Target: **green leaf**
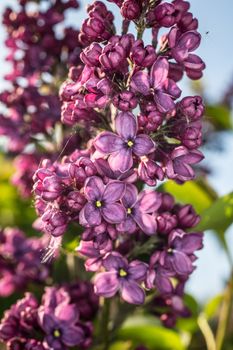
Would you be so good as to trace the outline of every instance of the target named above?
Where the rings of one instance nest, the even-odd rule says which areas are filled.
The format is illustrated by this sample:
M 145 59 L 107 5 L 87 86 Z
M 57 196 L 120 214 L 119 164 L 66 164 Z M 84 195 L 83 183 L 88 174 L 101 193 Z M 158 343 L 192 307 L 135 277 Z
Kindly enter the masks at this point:
M 225 232 L 228 227 L 233 223 L 233 192 L 231 193 L 226 195 L 216 200 L 210 207 L 203 211 L 201 215 L 202 219 L 200 223 L 197 227 L 197 229 L 202 230 L 207 230 L 212 229 L 218 232 Z
M 113 344 L 109 347 L 109 350 L 130 350 L 131 348 L 132 343 L 130 342 L 120 341 L 118 342 L 117 342 Z
M 142 324 L 140 325 L 124 326 L 118 333 L 119 338 L 125 340 L 132 340 L 136 346 L 137 345 L 143 344 L 151 350 L 185 350 L 185 347 L 183 343 L 179 334 L 172 330 L 167 329 L 159 326 Z
M 213 201 L 213 192 L 208 189 L 203 183 L 196 181 L 189 181 L 181 185 L 178 184 L 173 181 L 169 180 L 163 184 L 160 188 L 160 190 L 167 192 L 173 195 L 176 199 L 178 201 L 185 204 L 189 203 L 193 205 L 195 209 L 199 214 L 209 207 L 210 207 Z
M 227 130 L 232 129 L 232 125 L 231 114 L 230 110 L 225 106 L 223 105 L 207 105 L 206 108 L 205 113 L 209 122 L 210 122 L 214 125 L 217 130 Z
M 203 310 L 205 314 L 207 320 L 213 318 L 216 314 L 219 308 L 221 301 L 222 303 L 223 295 L 219 294 L 220 295 L 216 295 L 215 297 L 208 301 Z

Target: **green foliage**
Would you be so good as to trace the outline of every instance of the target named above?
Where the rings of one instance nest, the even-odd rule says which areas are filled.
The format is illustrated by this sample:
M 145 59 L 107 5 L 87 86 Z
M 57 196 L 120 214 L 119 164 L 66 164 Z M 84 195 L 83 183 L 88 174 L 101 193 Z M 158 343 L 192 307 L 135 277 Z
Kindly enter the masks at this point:
M 126 326 L 121 329 L 118 334 L 120 339 L 129 341 L 129 340 L 133 341 L 134 345 L 137 346 L 143 344 L 151 350 L 184 350 L 185 348 L 183 343 L 179 334 L 172 330 L 163 328 L 163 327 L 147 324 L 138 325 Z
M 216 314 L 223 299 L 223 295 L 222 294 L 218 294 L 220 295 L 217 295 L 208 301 L 204 307 L 203 311 L 205 315 L 207 320 L 213 318 Z
M 30 200 L 22 200 L 18 194 L 16 188 L 10 184 L 10 178 L 13 173 L 13 167 L 10 161 L 7 160 L 0 156 L 0 166 L 1 170 L 0 175 L 0 189 L 1 193 L 0 198 L 0 227 L 17 226 L 26 231 L 30 234 L 35 233 L 32 228 L 32 224 L 36 217 L 35 211 Z
M 207 119 L 210 123 L 214 125 L 215 129 L 219 131 L 226 130 L 231 130 L 232 128 L 232 124 L 231 113 L 229 109 L 225 106 L 223 105 L 216 104 L 214 105 L 207 105 L 206 108 L 206 113 Z
M 221 233 L 226 231 L 226 230 L 233 222 L 233 193 L 231 193 L 217 199 L 213 204 L 203 211 L 201 215 L 202 217 L 201 223 L 198 225 L 198 229 L 203 230 L 209 230 L 211 229 Z
M 181 185 L 171 180 L 164 183 L 159 189 L 163 191 L 171 193 L 175 197 L 178 202 L 186 204 L 189 203 L 193 205 L 196 211 L 200 214 L 212 204 L 217 195 L 203 180 L 189 181 Z

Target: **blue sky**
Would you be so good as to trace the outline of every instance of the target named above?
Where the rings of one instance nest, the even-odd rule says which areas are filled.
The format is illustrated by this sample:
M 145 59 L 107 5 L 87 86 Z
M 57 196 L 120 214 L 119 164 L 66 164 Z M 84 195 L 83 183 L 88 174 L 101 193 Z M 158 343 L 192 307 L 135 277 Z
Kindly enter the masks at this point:
M 203 39 L 198 53 L 206 63 L 207 67 L 204 73 L 204 77 L 203 81 L 208 98 L 214 101 L 219 100 L 227 87 L 233 80 L 233 43 L 232 39 L 233 29 L 233 22 L 232 18 L 233 8 L 233 0 L 227 0 L 217 1 L 209 0 L 191 0 L 191 9 L 194 14 L 199 20 L 199 29 Z M 194 273 L 188 285 L 188 290 L 201 300 L 214 295 L 220 291 L 229 272 L 229 268 L 225 257 L 211 232 L 205 233 L 205 248 L 199 253 L 198 268 Z M 206 154 L 207 161 L 214 165 L 215 171 L 210 177 L 210 181 L 219 194 L 224 194 L 230 192 L 233 187 L 232 175 L 231 171 L 233 168 L 233 135 L 226 135 L 224 138 L 224 145 L 225 149 L 224 154 L 217 152 L 211 152 L 211 154 Z M 0 27 L 0 91 L 6 85 L 2 78 L 8 69 L 8 65 L 4 62 L 4 58 L 7 52 L 3 45 L 4 35 L 4 30 Z M 81 1 L 83 5 L 80 10 L 69 14 L 67 21 L 80 26 L 82 19 L 86 17 L 85 7 L 90 1 Z M 14 0 L 1 0 L 0 7 L 0 13 L 8 5 L 13 5 L 17 2 Z M 229 229 L 227 233 L 227 240 L 233 248 L 233 229 Z M 116 6 L 108 3 L 113 10 L 118 22 Z M 189 91 L 187 83 L 183 83 L 184 93 Z

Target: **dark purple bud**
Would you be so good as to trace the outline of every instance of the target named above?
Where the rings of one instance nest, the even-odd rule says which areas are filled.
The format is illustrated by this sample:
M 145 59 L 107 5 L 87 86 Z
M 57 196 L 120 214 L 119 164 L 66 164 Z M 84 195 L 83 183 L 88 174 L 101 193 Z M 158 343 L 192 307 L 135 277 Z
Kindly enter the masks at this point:
M 160 26 L 166 27 L 170 27 L 174 25 L 177 21 L 178 20 L 177 15 L 178 14 L 174 5 L 169 3 L 162 3 L 155 7 L 154 14 L 155 19 Z
M 182 228 L 188 228 L 195 227 L 200 221 L 200 216 L 196 214 L 195 210 L 194 209 L 191 205 L 187 205 L 183 206 L 177 206 L 175 210 L 175 212 L 177 216 L 179 222 L 179 226 Z
M 185 116 L 189 118 L 191 121 L 195 121 L 199 119 L 203 116 L 204 111 L 204 107 L 202 99 L 200 96 L 188 96 L 184 98 L 179 102 L 178 107 L 179 111 Z
M 178 221 L 176 217 L 176 215 L 174 215 L 168 212 L 164 212 L 157 216 L 156 218 L 158 230 L 159 233 L 164 234 L 168 234 L 173 229 L 177 226 Z
M 78 191 L 72 191 L 71 193 L 70 191 L 66 197 L 67 205 L 69 209 L 75 212 L 80 211 L 84 205 L 86 201 L 85 200 L 84 196 Z
M 84 49 L 80 55 L 80 58 L 84 64 L 86 64 L 90 66 L 99 66 L 99 58 L 101 54 L 102 50 L 101 46 L 97 43 L 92 43 L 91 45 Z
M 201 146 L 202 142 L 202 129 L 201 131 L 202 126 L 201 123 L 195 122 L 197 123 L 194 123 L 190 124 L 190 126 L 186 128 L 182 134 L 182 136 L 181 140 L 183 145 L 190 149 L 195 149 Z
M 43 214 L 41 218 L 44 226 L 43 227 L 44 230 L 54 236 L 60 236 L 65 232 L 67 227 L 68 219 L 67 215 L 58 209 L 54 208 L 50 208 L 52 209 L 47 209 L 45 213 Z
M 151 67 L 155 61 L 156 59 L 156 53 L 154 47 L 151 45 L 147 45 L 144 49 L 144 45 L 142 40 L 136 40 L 132 47 L 130 55 L 131 60 L 137 65 L 143 67 Z
M 141 14 L 142 8 L 140 1 L 136 0 L 124 0 L 122 5 L 121 6 L 121 13 L 123 17 L 129 20 L 133 20 L 139 18 Z
M 174 198 L 170 194 L 166 193 L 162 193 L 161 196 L 162 203 L 160 209 L 160 211 L 171 211 L 173 209 L 175 202 Z
M 122 111 L 129 111 L 137 107 L 137 100 L 133 92 L 129 91 L 124 91 L 120 93 L 116 95 L 115 95 L 112 101 L 115 107 L 121 110 Z
M 139 178 L 143 181 L 149 186 L 155 186 L 158 180 L 162 181 L 164 178 L 164 172 L 162 168 L 154 161 L 146 157 L 142 157 L 141 160 L 141 161 L 138 167 L 138 172 Z
M 138 116 L 138 120 L 139 128 L 145 132 L 152 133 L 150 132 L 155 132 L 162 123 L 163 121 L 163 117 L 161 113 L 157 111 L 153 111 L 146 114 L 141 114 Z

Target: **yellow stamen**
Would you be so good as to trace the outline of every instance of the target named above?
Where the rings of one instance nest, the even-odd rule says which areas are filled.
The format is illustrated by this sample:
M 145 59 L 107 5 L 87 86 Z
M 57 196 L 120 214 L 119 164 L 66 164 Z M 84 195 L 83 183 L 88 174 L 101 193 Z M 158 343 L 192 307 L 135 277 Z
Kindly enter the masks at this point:
M 120 269 L 119 273 L 120 277 L 124 277 L 127 276 L 127 272 L 123 269 Z
M 127 208 L 127 214 L 131 214 L 132 212 L 131 208 Z
M 59 330 L 57 328 L 56 330 L 54 330 L 53 334 L 55 335 L 53 336 L 57 338 L 60 337 L 61 334 Z
M 97 208 L 100 208 L 102 205 L 101 201 L 96 201 L 96 203 L 95 203 Z
M 131 140 L 127 142 L 128 147 L 132 147 L 134 144 Z

